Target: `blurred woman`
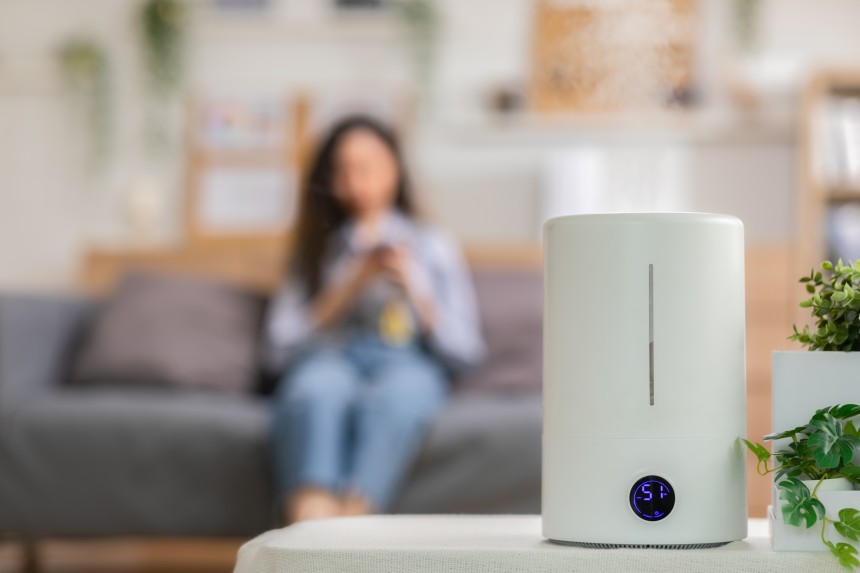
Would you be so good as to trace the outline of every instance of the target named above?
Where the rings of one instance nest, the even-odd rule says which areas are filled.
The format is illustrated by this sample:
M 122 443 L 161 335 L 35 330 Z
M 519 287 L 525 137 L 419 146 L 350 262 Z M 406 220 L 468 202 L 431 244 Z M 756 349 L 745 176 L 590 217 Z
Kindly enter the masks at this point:
M 384 126 L 368 117 L 350 117 L 334 127 L 317 152 L 301 202 L 296 235 L 286 279 L 273 302 L 265 325 L 269 365 L 282 375 L 275 391 L 273 430 L 274 464 L 280 503 L 287 523 L 320 517 L 389 511 L 431 420 L 449 394 L 449 379 L 481 361 L 485 351 L 469 274 L 457 245 L 446 235 L 417 219 L 408 179 L 395 135 Z

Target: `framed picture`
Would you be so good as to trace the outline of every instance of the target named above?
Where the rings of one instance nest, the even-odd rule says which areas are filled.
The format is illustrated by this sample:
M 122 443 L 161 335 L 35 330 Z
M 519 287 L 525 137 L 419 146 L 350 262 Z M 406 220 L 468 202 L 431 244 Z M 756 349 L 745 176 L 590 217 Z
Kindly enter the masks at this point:
M 286 138 L 293 128 L 291 124 L 293 119 L 280 98 L 258 98 L 218 97 L 205 100 L 198 106 L 197 129 L 196 137 L 200 145 L 209 151 L 239 150 L 250 151 L 257 150 L 276 149 L 289 144 Z
M 241 97 L 219 95 L 195 98 L 189 114 L 192 119 L 188 132 L 188 164 L 186 180 L 186 234 L 192 243 L 281 239 L 286 236 L 293 222 L 299 186 L 299 127 L 305 121 L 299 117 L 304 107 L 299 98 L 275 97 Z
M 196 216 L 199 229 L 209 236 L 275 235 L 286 230 L 293 223 L 297 190 L 297 175 L 294 170 L 277 168 L 233 168 L 219 167 L 208 170 L 202 177 Z

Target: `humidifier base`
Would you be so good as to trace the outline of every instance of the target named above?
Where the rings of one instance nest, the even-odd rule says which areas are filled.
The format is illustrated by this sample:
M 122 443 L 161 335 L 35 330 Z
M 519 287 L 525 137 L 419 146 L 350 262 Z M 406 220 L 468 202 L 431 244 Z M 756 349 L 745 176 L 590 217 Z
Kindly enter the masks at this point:
M 617 544 L 601 543 L 577 542 L 549 539 L 552 543 L 582 548 L 595 549 L 657 549 L 680 550 L 688 550 L 718 548 L 732 542 L 703 543 L 695 544 Z
M 543 438 L 544 470 L 542 481 L 543 534 L 548 539 L 586 546 L 664 547 L 668 548 L 717 546 L 726 542 L 743 539 L 747 534 L 747 506 L 745 472 L 745 455 L 736 436 L 664 439 L 634 438 L 627 439 L 574 437 L 545 434 Z

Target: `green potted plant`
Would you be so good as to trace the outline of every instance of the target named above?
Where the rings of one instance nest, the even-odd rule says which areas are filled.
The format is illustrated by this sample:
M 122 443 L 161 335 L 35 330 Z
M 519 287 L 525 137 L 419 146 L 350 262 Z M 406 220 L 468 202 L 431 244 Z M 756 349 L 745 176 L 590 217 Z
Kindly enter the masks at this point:
M 148 102 L 145 137 L 148 151 L 153 159 L 161 159 L 169 155 L 177 140 L 177 134 L 171 121 L 171 112 L 176 113 L 180 104 L 185 78 L 187 38 L 191 12 L 188 0 L 142 0 L 138 15 L 139 37 L 147 87 Z
M 183 79 L 188 10 L 184 0 L 145 0 L 140 8 L 139 23 L 145 66 L 152 89 L 158 97 L 169 97 L 181 86 Z
M 796 325 L 790 339 L 798 341 L 812 351 L 843 351 L 848 352 L 860 350 L 860 259 L 852 265 L 844 265 L 841 259 L 834 265 L 829 261 L 821 262 L 821 269 L 826 275 L 819 271 L 811 270 L 809 276 L 801 277 L 800 282 L 805 284 L 809 298 L 800 302 L 800 307 L 809 308 L 815 323 L 815 329 L 805 326 L 800 332 Z
M 751 448 L 759 460 L 759 468 L 774 475 L 773 499 L 769 512 L 774 550 L 829 550 L 837 554 L 844 565 L 854 566 L 858 559 L 851 536 L 828 546 L 827 525 L 852 521 L 853 513 L 839 514 L 842 509 L 860 509 L 860 491 L 850 491 L 846 479 L 856 485 L 856 460 L 841 457 L 856 448 L 856 413 L 848 406 L 832 407 L 833 404 L 855 403 L 858 397 L 855 380 L 860 369 L 860 297 L 860 262 L 846 265 L 840 260 L 835 264 L 827 260 L 800 280 L 807 294 L 799 304 L 810 312 L 810 324 L 802 327 L 794 326 L 789 339 L 799 342 L 803 350 L 774 352 L 772 382 L 773 428 L 793 428 L 767 436 L 767 441 L 772 441 L 776 466 L 768 471 L 766 449 L 760 443 Z M 804 525 L 822 524 L 821 531 L 795 526 L 800 516 Z M 837 453 L 840 461 L 832 466 Z M 817 412 L 810 420 L 810 412 Z
M 795 351 L 778 351 L 773 353 L 772 395 L 773 403 L 773 428 L 796 427 L 808 418 L 811 411 L 839 403 L 852 403 L 857 401 L 857 385 L 852 383 L 860 370 L 860 283 L 860 261 L 846 266 L 840 259 L 836 264 L 826 261 L 822 262 L 818 271 L 814 270 L 800 279 L 806 290 L 806 296 L 799 304 L 810 312 L 811 324 L 799 328 L 795 325 L 789 339 L 799 342 L 806 349 Z M 783 444 L 777 442 L 777 450 Z
M 83 120 L 80 124 L 88 145 L 87 167 L 95 171 L 103 166 L 110 148 L 110 122 L 112 114 L 109 59 L 103 47 L 94 39 L 77 37 L 68 40 L 61 44 L 56 54 L 65 89 L 77 115 Z
M 775 487 L 779 496 L 779 514 L 783 523 L 792 527 L 809 529 L 820 523 L 820 530 L 815 541 L 834 554 L 845 568 L 852 570 L 860 564 L 856 542 L 860 541 L 860 492 L 853 491 L 854 485 L 860 483 L 860 468 L 854 462 L 854 455 L 860 440 L 860 432 L 856 423 L 860 418 L 860 404 L 843 404 L 817 410 L 807 423 L 790 429 L 765 436 L 763 441 L 784 441 L 786 446 L 776 449 L 773 455 L 763 444 L 741 439 L 757 459 L 757 472 L 761 475 L 775 474 Z M 792 548 L 809 549 L 809 541 L 814 537 L 807 534 Z M 842 539 L 832 540 L 834 530 Z M 773 457 L 776 461 L 774 466 L 771 461 Z

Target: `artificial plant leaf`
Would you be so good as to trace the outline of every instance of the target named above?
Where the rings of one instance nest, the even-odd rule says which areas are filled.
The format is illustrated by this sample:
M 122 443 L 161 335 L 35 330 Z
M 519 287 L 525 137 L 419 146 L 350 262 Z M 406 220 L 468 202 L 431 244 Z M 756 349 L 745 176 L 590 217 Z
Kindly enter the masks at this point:
M 758 443 L 751 442 L 747 439 L 741 438 L 742 441 L 746 446 L 760 462 L 768 462 L 771 456 L 771 452 L 763 445 Z
M 826 540 L 826 544 L 830 551 L 839 561 L 840 565 L 847 570 L 851 571 L 860 564 L 860 560 L 857 559 L 857 549 L 853 546 L 847 543 L 839 543 L 835 544 Z
M 800 469 L 796 468 L 785 467 L 781 467 L 775 474 L 775 479 L 780 480 L 785 477 L 795 478 L 799 478 L 803 473 Z
M 783 520 L 790 525 L 798 527 L 802 525 L 808 528 L 812 527 L 824 513 L 824 507 L 819 500 L 812 498 L 808 498 L 796 503 L 786 503 L 782 508 L 782 512 Z
M 780 499 L 790 502 L 796 502 L 810 497 L 810 493 L 807 487 L 799 480 L 793 478 L 789 478 L 776 484 L 776 486 L 780 491 Z
M 802 525 L 809 528 L 816 523 L 818 519 L 824 517 L 825 509 L 819 500 L 812 498 L 808 489 L 800 480 L 792 477 L 779 482 L 777 486 L 780 491 L 780 498 L 786 502 L 782 507 L 783 520 L 790 525 L 798 527 Z
M 815 414 L 812 416 L 811 420 L 817 420 L 824 419 L 824 415 L 828 413 L 829 413 L 829 408 L 822 408 L 817 410 L 816 410 Z
M 860 483 L 860 466 L 852 465 L 845 465 L 840 471 L 840 475 L 846 478 L 855 483 Z
M 768 434 L 763 437 L 763 441 L 771 441 L 786 438 L 794 438 L 798 434 L 804 432 L 808 426 L 799 426 L 790 430 L 774 433 Z
M 860 540 L 860 510 L 852 508 L 844 508 L 838 512 L 839 521 L 834 522 L 835 529 L 844 537 L 850 540 L 855 541 Z
M 860 415 L 860 405 L 854 404 L 842 404 L 831 407 L 827 410 L 832 416 L 838 419 L 848 419 Z
M 820 417 L 813 418 L 809 427 L 814 430 L 809 435 L 808 442 L 816 462 L 822 469 L 829 469 L 836 468 L 841 462 L 848 463 L 853 459 L 855 436 L 844 435 L 841 423 L 829 413 L 825 413 Z

